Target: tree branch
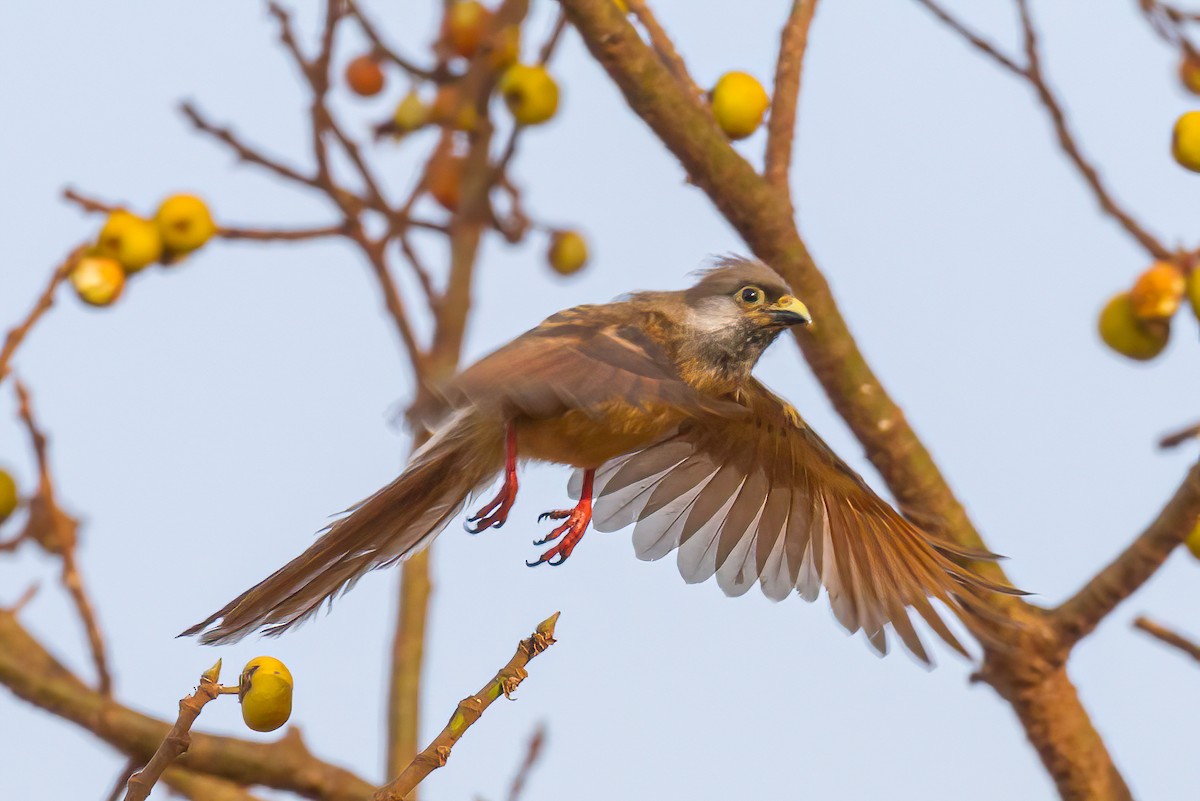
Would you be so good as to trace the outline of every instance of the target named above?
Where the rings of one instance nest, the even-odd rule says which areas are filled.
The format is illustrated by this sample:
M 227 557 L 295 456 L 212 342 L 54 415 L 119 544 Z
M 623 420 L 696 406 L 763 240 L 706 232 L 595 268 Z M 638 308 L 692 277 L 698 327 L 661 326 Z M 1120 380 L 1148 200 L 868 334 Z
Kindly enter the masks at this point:
M 479 692 L 462 700 L 441 733 L 392 781 L 378 790 L 370 801 L 401 801 L 434 770 L 445 765 L 453 746 L 493 702 L 502 695 L 511 700 L 512 694 L 528 675 L 525 665 L 555 642 L 554 632 L 559 612 L 541 622 L 530 637 L 521 641 L 514 656 Z
M 205 705 L 220 695 L 219 679 L 221 666 L 221 659 L 201 675 L 198 687 L 193 693 L 180 700 L 177 719 L 145 767 L 131 775 L 128 780 L 124 801 L 145 801 L 151 790 L 168 766 L 187 751 L 191 743 L 191 728 Z
M 1063 647 L 1068 648 L 1093 630 L 1099 622 L 1148 580 L 1195 527 L 1200 516 L 1200 462 L 1191 468 L 1181 485 L 1153 523 L 1128 547 L 1075 594 L 1053 611 L 1052 618 L 1062 633 Z
M 788 183 L 789 172 L 793 158 L 792 154 L 799 93 L 801 86 L 803 65 L 808 41 L 808 32 L 814 16 L 818 0 L 793 0 L 791 12 L 782 30 L 780 48 L 775 71 L 774 92 L 768 124 L 768 135 L 764 163 L 764 176 L 769 183 L 790 198 Z
M 46 286 L 36 300 L 33 307 L 22 321 L 9 330 L 0 349 L 0 384 L 6 378 L 11 369 L 11 361 L 15 353 L 33 328 L 43 316 L 53 305 L 55 292 L 60 284 L 67 279 L 86 246 L 82 244 L 72 250 L 64 260 L 53 270 Z
M 36 541 L 47 552 L 58 556 L 62 562 L 61 580 L 73 602 L 85 630 L 97 676 L 98 689 L 102 695 L 112 696 L 112 679 L 108 665 L 107 650 L 94 607 L 87 594 L 76 561 L 77 534 L 78 522 L 61 509 L 57 503 L 49 465 L 47 437 L 39 427 L 33 414 L 29 393 L 21 381 L 14 382 L 18 403 L 18 413 L 28 433 L 39 470 L 39 486 L 29 505 L 29 514 L 25 530 L 21 538 Z
M 1143 616 L 1139 616 L 1133 623 L 1134 627 L 1141 630 L 1162 642 L 1182 652 L 1196 661 L 1200 663 L 1200 645 L 1185 637 L 1150 620 Z
M 0 610 L 0 681 L 19 698 L 74 723 L 98 736 L 125 754 L 139 760 L 149 760 L 171 727 L 166 723 L 135 712 L 87 687 L 49 654 L 19 623 L 11 611 Z M 319 801 L 362 801 L 370 796 L 374 787 L 348 771 L 317 759 L 306 748 L 294 727 L 281 740 L 265 743 L 194 733 L 189 751 L 176 765 L 243 785 L 256 784 L 292 792 Z

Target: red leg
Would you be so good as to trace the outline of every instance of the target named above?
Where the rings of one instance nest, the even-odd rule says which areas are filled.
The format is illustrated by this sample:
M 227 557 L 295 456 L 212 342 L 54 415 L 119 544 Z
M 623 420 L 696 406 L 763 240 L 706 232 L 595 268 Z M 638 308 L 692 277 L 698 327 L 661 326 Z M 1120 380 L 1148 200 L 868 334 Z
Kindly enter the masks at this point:
M 547 512 L 539 516 L 539 521 L 547 519 L 565 519 L 566 522 L 554 529 L 543 539 L 534 542 L 535 545 L 543 545 L 561 538 L 558 544 L 541 555 L 537 561 L 526 563 L 532 567 L 545 563 L 554 566 L 559 566 L 566 560 L 583 537 L 592 518 L 592 505 L 594 470 L 589 468 L 584 474 L 582 489 L 579 501 L 573 509 Z
M 488 528 L 498 528 L 503 526 L 516 498 L 518 488 L 517 469 L 517 439 L 514 425 L 510 422 L 506 428 L 504 482 L 496 496 L 463 524 L 466 530 L 474 535 Z

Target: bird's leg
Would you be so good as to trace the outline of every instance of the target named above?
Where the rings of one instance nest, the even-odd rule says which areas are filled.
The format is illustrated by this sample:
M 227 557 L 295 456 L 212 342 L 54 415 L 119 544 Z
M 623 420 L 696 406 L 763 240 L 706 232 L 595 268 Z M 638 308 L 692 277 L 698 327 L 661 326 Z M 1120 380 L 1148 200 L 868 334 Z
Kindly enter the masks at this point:
M 504 524 L 515 501 L 518 489 L 517 468 L 517 440 L 514 424 L 510 422 L 506 426 L 504 483 L 495 497 L 464 523 L 466 530 L 474 535 L 488 528 L 499 528 Z
M 557 527 L 543 539 L 535 541 L 534 545 L 543 545 L 561 538 L 558 544 L 541 555 L 537 561 L 526 563 L 531 567 L 545 563 L 554 566 L 559 566 L 570 556 L 573 550 L 583 537 L 592 519 L 592 508 L 594 469 L 587 469 L 584 473 L 583 482 L 579 501 L 573 509 L 549 511 L 539 516 L 539 522 L 548 519 L 560 520 L 565 519 L 565 523 Z

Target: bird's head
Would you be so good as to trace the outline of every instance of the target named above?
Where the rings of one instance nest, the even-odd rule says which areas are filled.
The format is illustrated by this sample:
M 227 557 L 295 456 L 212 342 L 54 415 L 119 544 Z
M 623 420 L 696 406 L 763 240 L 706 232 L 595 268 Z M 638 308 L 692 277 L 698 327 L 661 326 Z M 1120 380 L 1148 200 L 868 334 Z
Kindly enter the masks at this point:
M 686 306 L 686 325 L 695 341 L 696 351 L 693 355 L 709 362 L 719 362 L 723 370 L 743 368 L 747 375 L 764 350 L 786 329 L 795 325 L 812 325 L 812 318 L 806 306 L 793 295 L 789 287 L 776 272 L 760 262 L 728 256 L 703 272 L 699 281 L 682 295 Z

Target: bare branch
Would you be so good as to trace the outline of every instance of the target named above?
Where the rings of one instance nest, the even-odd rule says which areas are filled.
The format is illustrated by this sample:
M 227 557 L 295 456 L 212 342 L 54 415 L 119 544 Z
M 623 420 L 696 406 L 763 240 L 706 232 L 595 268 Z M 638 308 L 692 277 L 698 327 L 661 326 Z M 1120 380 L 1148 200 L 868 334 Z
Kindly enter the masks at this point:
M 807 47 L 808 35 L 818 0 L 793 0 L 791 12 L 782 30 L 780 49 L 775 72 L 774 93 L 768 125 L 768 139 L 765 152 L 764 175 L 768 182 L 789 196 L 788 177 L 791 162 L 799 93 L 801 86 L 804 58 Z
M 1200 516 L 1200 464 L 1193 466 L 1180 486 L 1154 522 L 1128 547 L 1075 594 L 1053 611 L 1052 618 L 1062 633 L 1063 646 L 1067 648 L 1091 632 L 1099 622 L 1148 580 L 1195 527 Z
M 531 736 L 528 743 L 525 756 L 510 788 L 507 801 L 519 801 L 529 777 L 537 763 L 540 757 L 544 745 L 546 732 L 544 724 L 538 724 Z
M 263 168 L 274 174 L 287 180 L 320 191 L 324 191 L 322 184 L 313 176 L 308 176 L 246 144 L 228 128 L 222 128 L 210 122 L 190 103 L 185 102 L 179 108 L 196 130 L 218 140 L 234 152 L 240 160 Z
M 1200 645 L 1185 637 L 1142 616 L 1138 616 L 1133 623 L 1134 627 L 1139 629 L 1162 642 L 1182 652 L 1196 661 L 1200 663 Z
M 993 44 L 972 31 L 966 26 L 933 0 L 915 0 L 928 10 L 944 24 L 960 36 L 972 46 L 987 56 L 1000 66 L 1010 72 L 1021 77 L 1027 77 L 1025 69 L 1003 53 Z
M 339 236 L 346 236 L 348 230 L 344 224 L 286 230 L 242 227 L 220 226 L 216 232 L 216 236 L 232 240 L 242 240 L 266 242 L 273 241 L 286 241 L 291 242 L 302 241 Z
M 171 790 L 193 801 L 262 801 L 259 797 L 252 794 L 241 785 L 222 779 L 172 766 L 165 771 L 162 780 Z
M 196 691 L 180 700 L 178 718 L 144 768 L 129 777 L 125 801 L 145 801 L 151 790 L 168 766 L 187 751 L 191 743 L 191 728 L 204 706 L 220 694 L 219 678 L 222 660 L 218 660 L 213 666 L 202 674 Z
M 1174 448 L 1187 442 L 1195 440 L 1200 437 L 1200 423 L 1196 423 L 1162 437 L 1159 442 L 1159 447 L 1165 449 Z
M 389 60 L 414 77 L 437 82 L 443 82 L 451 76 L 444 70 L 427 69 L 419 66 L 414 62 L 400 55 L 395 49 L 388 46 L 381 37 L 376 26 L 365 17 L 355 0 L 345 0 L 350 15 L 355 18 L 364 34 L 371 43 L 376 54 Z
M 685 90 L 687 94 L 695 103 L 697 107 L 708 108 L 700 100 L 706 93 L 695 83 L 682 57 L 675 48 L 674 44 L 644 0 L 627 0 L 627 6 L 646 32 L 652 47 L 661 61 Z
M 462 700 L 442 732 L 415 758 L 401 774 L 374 794 L 371 801 L 401 801 L 434 770 L 444 766 L 454 745 L 492 703 L 502 695 L 511 700 L 512 694 L 528 675 L 525 665 L 555 642 L 554 631 L 559 613 L 555 613 L 540 624 L 530 637 L 521 641 L 512 659 L 477 693 Z
M 1027 64 L 1025 75 L 1051 118 L 1061 149 L 1083 177 L 1104 212 L 1116 220 L 1153 258 L 1163 260 L 1170 259 L 1172 254 L 1164 245 L 1119 205 L 1101 178 L 1097 169 L 1082 153 L 1069 126 L 1064 112 L 1056 96 L 1046 82 L 1041 65 L 1036 31 L 1032 21 L 1027 0 L 1016 0 L 1020 13 Z
M 11 361 L 15 353 L 37 323 L 53 304 L 54 294 L 58 287 L 70 274 L 86 246 L 81 244 L 72 250 L 68 255 L 52 272 L 49 281 L 36 300 L 33 307 L 23 320 L 9 330 L 0 349 L 0 384 L 6 378 L 11 369 Z
M 76 562 L 77 532 L 77 521 L 65 513 L 57 504 L 49 466 L 47 438 L 35 420 L 28 391 L 22 382 L 14 381 L 18 402 L 18 413 L 29 435 L 39 469 L 39 486 L 29 505 L 30 510 L 23 538 L 37 541 L 43 549 L 58 556 L 62 561 L 61 580 L 73 602 L 84 627 L 97 676 L 98 688 L 102 695 L 112 696 L 112 679 L 108 665 L 107 650 L 94 607 L 87 594 Z

